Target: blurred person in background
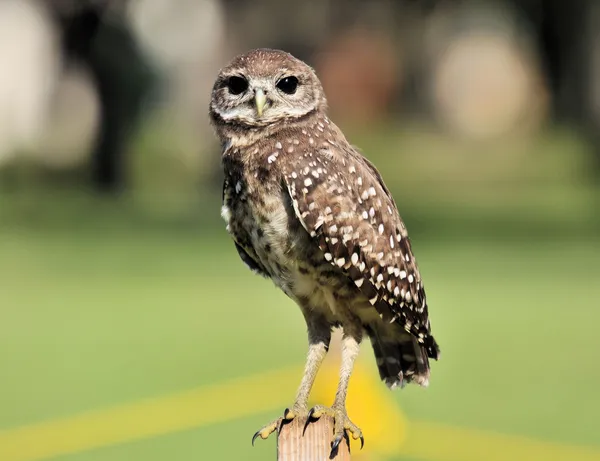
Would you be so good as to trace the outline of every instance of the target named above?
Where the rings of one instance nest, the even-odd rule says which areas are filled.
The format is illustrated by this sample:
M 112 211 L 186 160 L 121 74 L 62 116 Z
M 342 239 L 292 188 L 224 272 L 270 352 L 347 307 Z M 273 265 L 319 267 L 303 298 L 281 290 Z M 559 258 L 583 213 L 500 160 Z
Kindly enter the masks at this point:
M 63 53 L 67 61 L 73 60 L 86 67 L 90 73 L 97 92 L 100 105 L 100 117 L 98 130 L 93 147 L 91 181 L 97 191 L 114 193 L 126 188 L 128 174 L 125 153 L 130 139 L 141 118 L 144 100 L 152 87 L 153 79 L 149 64 L 142 53 L 125 17 L 125 11 L 128 1 L 98 0 L 42 0 L 49 9 L 59 28 Z

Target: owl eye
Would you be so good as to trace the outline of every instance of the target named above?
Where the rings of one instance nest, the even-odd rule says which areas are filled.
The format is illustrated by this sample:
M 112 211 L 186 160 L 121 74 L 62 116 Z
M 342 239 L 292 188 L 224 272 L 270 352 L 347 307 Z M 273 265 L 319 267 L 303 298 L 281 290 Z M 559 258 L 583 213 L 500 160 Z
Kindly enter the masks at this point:
M 248 87 L 248 82 L 245 78 L 237 76 L 232 76 L 227 80 L 226 85 L 229 91 L 233 95 L 238 95 L 244 92 Z
M 288 76 L 290 77 L 285 77 L 279 80 L 276 85 L 278 89 L 282 91 L 287 94 L 294 94 L 296 91 L 299 82 L 297 78 L 293 76 Z

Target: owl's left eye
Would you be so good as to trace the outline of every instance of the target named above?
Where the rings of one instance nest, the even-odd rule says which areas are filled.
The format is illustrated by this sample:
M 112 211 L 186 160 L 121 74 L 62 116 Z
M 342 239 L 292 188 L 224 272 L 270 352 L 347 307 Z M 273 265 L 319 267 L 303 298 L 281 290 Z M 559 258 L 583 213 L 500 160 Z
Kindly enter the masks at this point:
M 289 76 L 281 79 L 276 84 L 277 88 L 287 94 L 294 94 L 296 91 L 299 82 L 297 78 L 293 76 Z

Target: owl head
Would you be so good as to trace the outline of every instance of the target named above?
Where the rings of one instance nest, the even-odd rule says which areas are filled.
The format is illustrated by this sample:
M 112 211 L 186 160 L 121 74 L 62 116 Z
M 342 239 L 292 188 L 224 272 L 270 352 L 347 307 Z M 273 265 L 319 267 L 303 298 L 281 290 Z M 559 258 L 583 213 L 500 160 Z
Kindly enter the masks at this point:
M 236 57 L 225 67 L 220 72 L 213 87 L 210 105 L 210 114 L 212 122 L 219 129 L 251 130 L 296 120 L 326 109 L 326 100 L 321 83 L 312 68 L 290 54 L 279 50 L 265 49 L 255 49 Z

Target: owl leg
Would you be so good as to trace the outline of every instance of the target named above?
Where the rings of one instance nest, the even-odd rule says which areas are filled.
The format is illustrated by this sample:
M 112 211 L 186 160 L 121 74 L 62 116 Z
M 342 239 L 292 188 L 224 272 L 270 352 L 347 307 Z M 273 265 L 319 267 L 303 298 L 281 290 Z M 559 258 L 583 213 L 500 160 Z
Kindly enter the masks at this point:
M 361 429 L 349 420 L 345 405 L 349 381 L 354 365 L 355 360 L 358 355 L 360 347 L 360 342 L 362 338 L 362 334 L 347 334 L 345 331 L 342 341 L 342 357 L 339 382 L 338 387 L 333 404 L 331 408 L 319 405 L 312 408 L 309 412 L 307 424 L 312 420 L 318 419 L 325 414 L 334 417 L 334 438 L 332 444 L 331 455 L 335 455 L 342 440 L 346 435 L 347 432 L 351 434 L 354 440 L 361 439 L 361 449 L 364 444 L 364 440 Z
M 309 338 L 309 349 L 303 375 L 300 386 L 297 393 L 295 401 L 291 408 L 286 409 L 283 416 L 266 425 L 253 435 L 252 444 L 258 436 L 265 440 L 272 433 L 279 430 L 282 424 L 292 421 L 294 418 L 307 416 L 308 412 L 308 399 L 318 371 L 327 353 L 331 337 L 331 332 L 329 324 L 322 322 L 307 322 Z

